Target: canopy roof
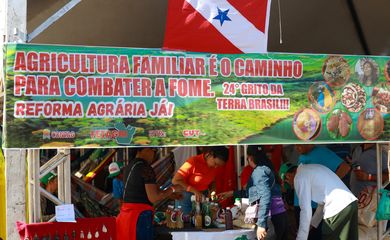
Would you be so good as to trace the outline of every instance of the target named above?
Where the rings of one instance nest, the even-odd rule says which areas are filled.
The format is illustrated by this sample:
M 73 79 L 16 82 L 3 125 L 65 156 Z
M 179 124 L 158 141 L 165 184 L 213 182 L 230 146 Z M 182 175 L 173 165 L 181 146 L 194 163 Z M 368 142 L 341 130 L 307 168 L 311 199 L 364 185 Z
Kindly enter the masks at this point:
M 341 1 L 337 0 L 319 1 L 302 0 L 290 1 L 281 1 L 281 11 L 283 44 L 279 44 L 279 29 L 278 0 L 273 0 L 272 4 L 269 37 L 269 52 L 325 53 L 390 55 L 390 29 L 387 25 L 390 21 L 390 2 L 386 0 L 367 1 L 361 0 L 354 0 Z M 167 6 L 167 0 L 158 1 L 152 0 L 135 1 L 137 0 L 118 0 L 114 1 L 94 0 L 92 1 L 83 1 L 59 20 L 33 40 L 34 43 L 116 46 L 129 47 L 158 48 L 162 46 L 163 41 Z M 49 0 L 35 1 L 29 0 L 28 5 L 28 31 L 32 31 L 67 2 L 66 0 L 53 1 Z

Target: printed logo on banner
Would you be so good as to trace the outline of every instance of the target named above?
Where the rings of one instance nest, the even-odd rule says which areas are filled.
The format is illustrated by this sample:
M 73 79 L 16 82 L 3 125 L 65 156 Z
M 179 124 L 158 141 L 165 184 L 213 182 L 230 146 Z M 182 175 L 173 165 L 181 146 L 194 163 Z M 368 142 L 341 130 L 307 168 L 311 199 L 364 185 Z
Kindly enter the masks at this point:
M 127 131 L 120 131 L 115 129 L 111 129 L 105 128 L 107 129 L 94 129 L 90 131 L 90 136 L 92 139 L 109 140 L 116 139 L 118 136 L 123 137 L 127 137 Z
M 163 130 L 149 130 L 148 132 L 148 136 L 151 137 L 163 138 L 166 137 L 166 132 Z
M 42 133 L 43 133 L 43 134 L 42 138 L 45 139 L 50 139 L 50 130 L 48 129 L 44 129 Z
M 184 137 L 189 138 L 198 138 L 200 136 L 204 136 L 207 134 L 200 131 L 202 130 L 196 129 L 185 129 L 184 131 L 183 129 L 183 133 L 182 131 Z
M 115 125 L 115 129 L 111 129 L 107 128 L 103 129 L 94 129 L 90 131 L 90 135 L 91 139 L 93 139 L 110 140 L 115 139 L 118 144 L 126 145 L 130 145 L 136 130 L 133 126 L 129 125 L 127 127 L 122 123 L 118 123 Z
M 125 145 L 130 145 L 131 142 L 136 131 L 136 128 L 130 125 L 125 126 L 125 124 L 123 123 L 117 123 L 116 125 L 115 123 L 115 128 L 119 131 L 125 131 L 127 132 L 127 136 L 126 137 L 120 136 L 116 137 L 116 141 L 118 144 Z
M 52 131 L 49 129 L 44 129 L 42 133 L 42 138 L 45 139 L 73 139 L 77 136 L 76 135 L 74 131 Z

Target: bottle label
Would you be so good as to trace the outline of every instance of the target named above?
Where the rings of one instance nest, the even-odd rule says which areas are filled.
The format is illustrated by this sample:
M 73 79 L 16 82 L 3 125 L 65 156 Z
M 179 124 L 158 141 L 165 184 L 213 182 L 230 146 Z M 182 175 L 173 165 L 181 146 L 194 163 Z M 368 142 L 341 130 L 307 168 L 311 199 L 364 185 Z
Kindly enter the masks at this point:
M 205 218 L 205 226 L 207 227 L 211 226 L 211 223 L 212 221 L 210 216 L 206 215 Z

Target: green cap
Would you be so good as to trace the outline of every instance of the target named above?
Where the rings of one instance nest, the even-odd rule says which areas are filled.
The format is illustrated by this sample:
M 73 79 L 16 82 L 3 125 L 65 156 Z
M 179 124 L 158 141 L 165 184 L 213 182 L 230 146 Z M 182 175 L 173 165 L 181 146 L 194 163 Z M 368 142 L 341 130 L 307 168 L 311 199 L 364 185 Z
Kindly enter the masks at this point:
M 49 173 L 45 175 L 45 176 L 40 179 L 41 183 L 42 183 L 46 186 L 49 182 L 51 180 L 55 178 L 56 177 L 58 176 L 54 173 L 52 172 L 49 172 Z
M 293 168 L 297 167 L 297 165 L 295 164 L 289 163 L 286 163 L 282 164 L 279 171 L 279 175 L 283 182 L 284 180 L 285 182 L 285 176 L 287 172 Z
M 118 176 L 120 174 L 121 170 L 123 167 L 123 162 L 112 162 L 109 166 L 109 177 L 112 178 Z

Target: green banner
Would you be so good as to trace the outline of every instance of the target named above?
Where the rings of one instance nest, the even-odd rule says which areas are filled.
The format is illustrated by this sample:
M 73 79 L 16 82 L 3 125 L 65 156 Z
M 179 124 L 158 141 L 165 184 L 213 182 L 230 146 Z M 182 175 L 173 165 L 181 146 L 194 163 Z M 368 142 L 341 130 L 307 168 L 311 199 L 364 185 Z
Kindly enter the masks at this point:
M 5 82 L 6 86 L 4 140 L 3 146 L 7 148 L 36 148 L 130 146 L 150 145 L 157 146 L 297 143 L 308 142 L 326 143 L 371 141 L 380 142 L 389 140 L 390 84 L 390 57 L 372 56 L 288 54 L 217 54 L 170 52 L 153 49 L 116 48 L 48 45 L 8 44 L 5 49 Z

